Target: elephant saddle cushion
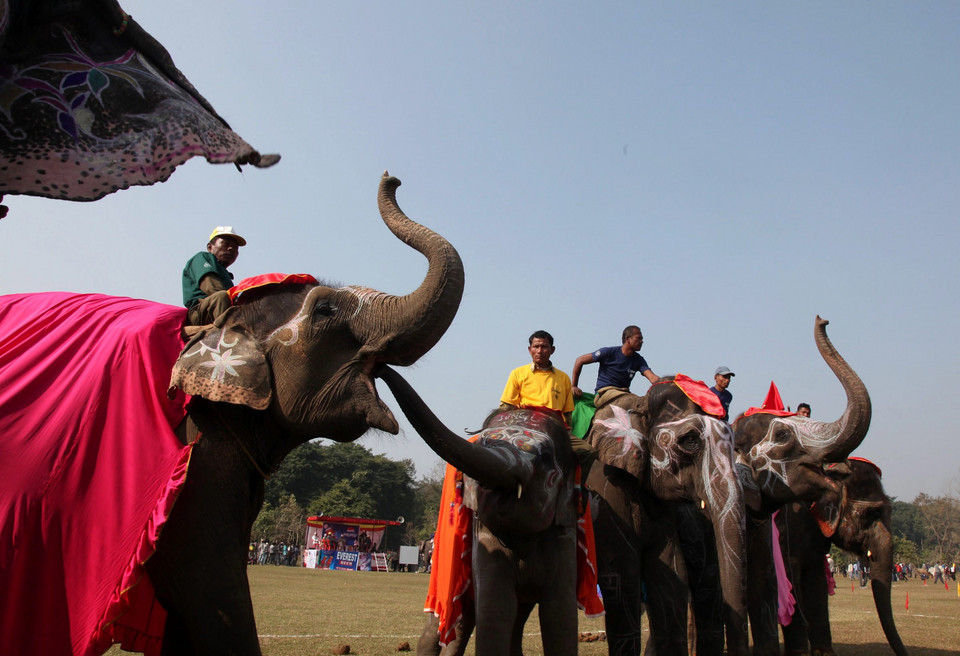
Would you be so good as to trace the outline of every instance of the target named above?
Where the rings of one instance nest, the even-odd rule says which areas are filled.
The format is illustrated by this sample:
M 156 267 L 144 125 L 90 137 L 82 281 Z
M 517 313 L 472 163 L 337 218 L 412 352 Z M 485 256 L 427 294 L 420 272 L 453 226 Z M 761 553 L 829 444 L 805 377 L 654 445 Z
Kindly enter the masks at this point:
M 165 617 L 143 568 L 186 476 L 190 447 L 182 445 L 172 429 L 185 417 L 185 397 L 168 398 L 166 392 L 170 371 L 182 345 L 179 336 L 186 309 L 140 300 L 85 294 L 49 293 L 0 297 L 0 593 L 0 653 L 97 655 L 117 641 L 128 649 L 156 655 Z

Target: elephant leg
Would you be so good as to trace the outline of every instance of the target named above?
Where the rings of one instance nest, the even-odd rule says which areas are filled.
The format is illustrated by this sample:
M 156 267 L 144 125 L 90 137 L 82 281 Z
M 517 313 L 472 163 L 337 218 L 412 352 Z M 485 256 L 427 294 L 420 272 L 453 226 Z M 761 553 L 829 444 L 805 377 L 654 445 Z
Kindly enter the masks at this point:
M 688 655 L 687 632 L 687 613 L 689 594 L 689 585 L 686 579 L 686 568 L 675 536 L 670 536 L 660 544 L 660 549 L 646 549 L 642 556 L 643 579 L 646 592 L 646 604 L 649 615 L 651 636 L 657 656 L 684 656 Z M 671 530 L 675 525 L 675 519 L 664 517 L 651 517 L 653 525 Z
M 588 480 L 588 487 L 592 490 L 591 507 L 596 538 L 598 581 L 602 593 L 605 612 L 605 626 L 610 654 L 619 656 L 640 655 L 643 650 L 641 624 L 643 596 L 641 562 L 641 542 L 636 528 L 639 523 L 638 508 L 634 500 L 638 488 L 625 475 L 608 466 L 592 466 Z
M 571 528 L 567 532 L 566 545 L 557 547 L 554 551 L 554 556 L 567 555 L 555 558 L 547 587 L 539 602 L 539 617 L 544 656 L 576 656 L 578 648 L 576 589 L 576 558 L 575 529 Z
M 263 481 L 255 472 L 251 475 L 246 457 L 242 453 L 229 451 L 213 443 L 224 438 L 215 434 L 206 434 L 194 447 L 190 464 L 191 472 L 164 527 L 155 552 L 145 565 L 156 590 L 158 599 L 172 617 L 171 638 L 188 645 L 178 653 L 212 654 L 229 653 L 239 656 L 261 656 L 246 570 L 250 526 L 262 503 Z
M 190 644 L 187 629 L 179 614 L 168 614 L 167 619 L 165 623 L 161 651 L 161 656 L 192 656 L 196 654 Z
M 416 652 L 417 656 L 440 656 L 439 631 L 439 618 L 432 613 L 429 613 L 418 640 Z
M 723 603 L 718 560 L 712 523 L 691 504 L 683 504 L 677 511 L 677 532 L 689 578 L 696 631 L 696 656 L 722 656 L 724 648 L 724 627 L 722 619 Z
M 513 629 L 511 639 L 511 656 L 523 656 L 523 652 L 522 648 L 524 629 L 527 621 L 535 606 L 533 603 L 521 603 L 518 607 L 518 614 Z
M 833 654 L 829 612 L 827 582 L 823 562 L 823 552 L 817 551 L 806 560 L 802 576 L 801 588 L 803 592 L 801 603 L 807 626 L 807 633 L 811 650 L 824 654 Z
M 474 609 L 472 597 L 467 596 L 463 598 L 461 619 L 455 625 L 455 638 L 445 645 L 441 646 L 439 632 L 439 618 L 432 613 L 428 614 L 426 622 L 418 640 L 416 652 L 418 656 L 463 656 L 475 625 Z
M 769 516 L 762 520 L 747 519 L 748 584 L 748 606 L 753 642 L 753 656 L 780 656 L 778 613 L 778 586 L 773 558 L 772 525 Z
M 481 537 L 479 533 L 473 549 L 476 620 L 476 653 L 493 656 L 508 656 L 519 612 L 517 570 L 515 560 L 498 540 L 489 541 L 488 536 Z

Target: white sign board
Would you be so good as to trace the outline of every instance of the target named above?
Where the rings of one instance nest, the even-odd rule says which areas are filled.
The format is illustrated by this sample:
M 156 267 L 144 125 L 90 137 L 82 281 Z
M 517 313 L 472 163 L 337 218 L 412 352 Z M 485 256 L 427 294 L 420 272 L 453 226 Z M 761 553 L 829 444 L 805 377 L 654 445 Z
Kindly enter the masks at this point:
M 418 565 L 419 561 L 419 551 L 417 546 L 400 546 L 399 557 L 399 565 Z

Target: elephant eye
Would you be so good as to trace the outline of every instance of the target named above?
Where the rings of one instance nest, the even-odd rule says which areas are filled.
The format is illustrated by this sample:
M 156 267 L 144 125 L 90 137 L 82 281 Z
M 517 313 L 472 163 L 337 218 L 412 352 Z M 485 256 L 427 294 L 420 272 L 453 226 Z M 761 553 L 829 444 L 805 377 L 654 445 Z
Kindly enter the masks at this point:
M 690 431 L 681 436 L 678 442 L 678 447 L 684 452 L 690 454 L 694 454 L 698 452 L 701 446 L 701 438 L 699 433 L 695 431 Z
M 333 316 L 336 312 L 337 308 L 334 306 L 326 302 L 321 302 L 316 306 L 314 310 L 314 314 L 324 317 L 328 317 Z
M 789 442 L 793 439 L 793 435 L 791 431 L 787 429 L 782 429 L 774 432 L 773 437 L 773 442 L 780 444 L 785 444 Z

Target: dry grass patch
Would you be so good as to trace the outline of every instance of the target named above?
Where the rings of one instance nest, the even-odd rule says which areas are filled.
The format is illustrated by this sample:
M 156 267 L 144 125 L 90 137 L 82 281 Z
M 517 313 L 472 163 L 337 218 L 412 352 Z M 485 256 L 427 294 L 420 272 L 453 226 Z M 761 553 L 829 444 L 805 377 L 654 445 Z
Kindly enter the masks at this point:
M 249 575 L 263 653 L 267 656 L 319 656 L 332 654 L 339 644 L 349 645 L 351 654 L 362 656 L 386 656 L 396 653 L 397 646 L 406 640 L 414 648 L 424 621 L 422 609 L 429 578 L 424 574 L 400 573 L 345 572 L 266 566 L 249 568 Z M 918 580 L 894 585 L 893 602 L 896 622 L 911 656 L 943 656 L 960 653 L 960 600 L 951 581 L 949 592 L 942 586 L 922 586 Z M 835 648 L 839 656 L 873 656 L 891 654 L 880 627 L 869 588 L 851 590 L 847 580 L 841 578 L 830 608 Z M 527 626 L 524 650 L 527 656 L 542 655 L 535 613 Z M 607 655 L 607 644 L 599 642 L 580 642 L 579 654 L 586 656 Z M 603 619 L 589 620 L 580 614 L 579 631 L 597 634 L 603 630 Z M 906 594 L 910 595 L 910 611 L 905 610 Z M 119 656 L 124 653 L 115 647 L 109 654 Z M 467 654 L 475 654 L 471 645 Z

